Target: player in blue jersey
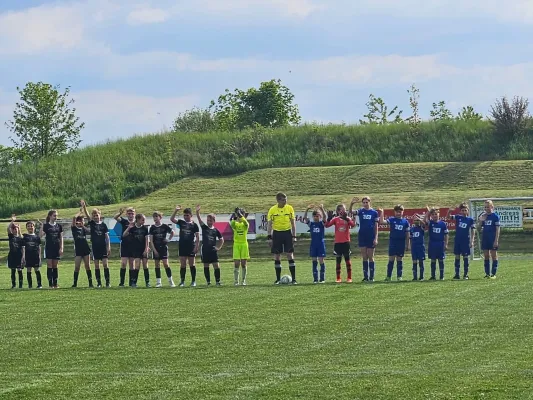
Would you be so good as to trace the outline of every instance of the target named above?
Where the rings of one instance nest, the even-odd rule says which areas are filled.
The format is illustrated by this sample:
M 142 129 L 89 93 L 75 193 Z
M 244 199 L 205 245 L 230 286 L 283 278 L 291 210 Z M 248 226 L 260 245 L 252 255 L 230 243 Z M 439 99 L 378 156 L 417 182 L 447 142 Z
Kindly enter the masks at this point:
M 426 249 L 425 248 L 424 238 L 426 226 L 423 216 L 416 214 L 413 219 L 413 223 L 410 229 L 411 253 L 413 265 L 413 282 L 418 280 L 423 281 L 424 279 L 424 265 Z M 418 265 L 420 268 L 420 272 L 418 275 Z
M 312 259 L 312 263 L 313 283 L 325 283 L 325 260 L 326 255 L 325 240 L 325 225 L 327 221 L 327 215 L 323 205 L 321 204 L 318 208 L 314 210 L 312 214 L 313 218 L 311 221 L 307 217 L 308 211 L 316 207 L 312 205 L 308 206 L 305 212 L 303 220 L 309 227 L 311 236 L 310 252 L 310 256 Z M 320 262 L 320 276 L 318 270 L 318 265 Z
M 403 259 L 405 252 L 409 250 L 409 246 L 410 238 L 409 234 L 410 230 L 409 222 L 403 216 L 404 208 L 401 204 L 394 207 L 394 217 L 385 219 L 383 209 L 379 209 L 380 216 L 379 223 L 390 227 L 389 250 L 389 260 L 387 268 L 387 275 L 385 281 L 391 281 L 395 259 L 397 264 L 397 280 L 401 282 L 403 273 Z
M 437 259 L 439 264 L 440 280 L 444 280 L 444 264 L 445 254 L 448 247 L 448 234 L 449 232 L 446 223 L 440 219 L 439 210 L 438 208 L 430 208 L 426 214 L 425 221 L 428 226 L 429 237 L 428 256 L 431 261 L 431 276 L 430 280 L 436 280 L 436 269 Z
M 492 200 L 487 200 L 484 204 L 484 208 L 485 212 L 480 216 L 478 223 L 478 227 L 482 229 L 482 242 L 481 247 L 484 253 L 485 278 L 490 278 L 495 279 L 496 277 L 498 266 L 498 253 L 500 230 L 500 218 L 498 214 L 494 212 L 494 206 Z M 490 268 L 490 261 L 492 258 L 492 271 Z
M 449 208 L 447 216 L 450 217 L 456 221 L 456 233 L 454 241 L 455 269 L 455 274 L 453 279 L 458 280 L 460 279 L 460 267 L 461 257 L 463 257 L 464 265 L 464 272 L 463 279 L 469 279 L 468 273 L 469 271 L 469 257 L 471 253 L 471 249 L 473 246 L 475 235 L 475 221 L 469 215 L 469 209 L 467 203 L 461 203 L 459 207 L 460 210 L 460 214 L 455 215 L 450 215 L 453 208 Z
M 353 198 L 350 205 L 350 212 L 354 217 L 358 216 L 359 231 L 358 234 L 358 243 L 363 261 L 363 281 L 373 281 L 375 273 L 375 264 L 374 260 L 375 248 L 377 246 L 378 240 L 379 216 L 377 211 L 371 208 L 371 201 L 370 197 L 366 196 L 362 198 L 362 205 L 363 207 L 353 212 L 353 206 L 360 200 L 356 197 Z

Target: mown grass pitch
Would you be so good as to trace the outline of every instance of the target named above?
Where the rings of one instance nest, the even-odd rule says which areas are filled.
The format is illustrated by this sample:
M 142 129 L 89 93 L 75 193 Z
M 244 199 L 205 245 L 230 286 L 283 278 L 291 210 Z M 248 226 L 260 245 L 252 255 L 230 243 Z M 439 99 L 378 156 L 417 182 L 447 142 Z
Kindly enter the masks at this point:
M 134 399 L 427 399 L 524 399 L 533 397 L 532 373 L 533 323 L 532 260 L 507 258 L 502 260 L 498 280 L 484 280 L 481 261 L 471 264 L 471 281 L 452 281 L 453 261 L 447 260 L 446 282 L 382 282 L 387 261 L 381 256 L 377 264 L 377 283 L 359 284 L 361 276 L 360 258 L 354 259 L 354 284 L 311 285 L 311 267 L 308 258 L 299 257 L 297 267 L 299 286 L 273 286 L 274 272 L 272 261 L 265 259 L 251 261 L 247 287 L 232 287 L 232 264 L 227 260 L 222 264 L 224 287 L 204 288 L 203 270 L 198 270 L 198 288 L 170 289 L 166 283 L 163 289 L 118 289 L 118 261 L 112 260 L 112 289 L 88 289 L 84 272 L 80 274 L 80 289 L 69 289 L 73 269 L 71 260 L 62 262 L 59 290 L 10 290 L 8 268 L 0 270 L 0 399 Z M 327 279 L 332 283 L 335 266 L 330 258 L 327 264 Z M 406 262 L 404 277 L 410 278 L 410 263 Z M 174 262 L 174 277 L 179 275 Z M 152 284 L 155 277 L 151 266 Z

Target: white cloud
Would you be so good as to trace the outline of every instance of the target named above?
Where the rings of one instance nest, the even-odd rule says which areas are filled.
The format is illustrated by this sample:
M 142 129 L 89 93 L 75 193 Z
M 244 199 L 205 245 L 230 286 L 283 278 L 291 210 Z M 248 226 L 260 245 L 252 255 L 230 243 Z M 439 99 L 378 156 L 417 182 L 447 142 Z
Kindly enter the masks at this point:
M 160 23 L 166 21 L 170 16 L 170 12 L 166 10 L 159 8 L 154 8 L 147 6 L 148 7 L 143 7 L 132 10 L 127 16 L 127 20 L 130 25 L 142 25 L 147 24 Z

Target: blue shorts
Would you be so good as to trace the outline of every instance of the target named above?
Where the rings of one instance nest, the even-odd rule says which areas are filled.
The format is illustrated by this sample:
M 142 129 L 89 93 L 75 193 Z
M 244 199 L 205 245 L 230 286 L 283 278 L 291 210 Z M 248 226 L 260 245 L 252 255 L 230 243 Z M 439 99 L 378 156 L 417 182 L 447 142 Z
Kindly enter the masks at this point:
M 444 242 L 429 242 L 428 254 L 428 258 L 431 260 L 441 260 L 445 259 L 445 249 Z
M 424 260 L 426 259 L 426 255 L 425 246 L 417 246 L 412 248 L 411 249 L 412 260 Z
M 489 236 L 482 236 L 481 246 L 482 250 L 498 250 L 498 248 L 496 247 L 494 247 L 494 242 L 496 238 L 495 236 L 491 235 Z
M 359 234 L 358 237 L 358 247 L 363 248 L 375 248 L 374 244 L 375 236 L 373 232 L 371 233 L 373 234 Z
M 390 256 L 404 257 L 405 251 L 405 239 L 401 239 L 403 240 L 391 240 L 389 243 L 389 256 L 392 257 Z
M 454 243 L 454 255 L 459 255 L 465 257 L 466 257 L 470 256 L 471 250 L 469 241 L 465 242 L 466 241 L 457 241 L 457 239 Z
M 318 258 L 327 256 L 326 255 L 326 250 L 325 243 L 321 243 L 317 244 L 311 244 L 309 253 L 310 257 L 316 257 Z

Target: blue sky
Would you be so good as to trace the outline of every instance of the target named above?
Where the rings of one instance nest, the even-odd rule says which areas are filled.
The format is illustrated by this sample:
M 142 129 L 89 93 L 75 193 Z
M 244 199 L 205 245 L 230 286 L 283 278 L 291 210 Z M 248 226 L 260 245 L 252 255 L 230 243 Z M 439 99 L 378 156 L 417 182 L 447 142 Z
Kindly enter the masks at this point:
M 470 104 L 485 115 L 496 97 L 518 95 L 533 98 L 533 1 L 527 0 L 276 0 L 231 0 L 161 1 L 108 0 L 67 1 L 3 0 L 0 5 L 0 144 L 10 145 L 8 129 L 2 124 L 11 117 L 17 97 L 16 87 L 33 80 L 71 87 L 78 114 L 87 125 L 82 134 L 83 145 L 141 133 L 156 132 L 170 126 L 178 113 L 195 106 L 205 107 L 227 88 L 248 88 L 273 78 L 280 78 L 294 93 L 304 121 L 354 123 L 365 113 L 365 104 L 370 93 L 383 97 L 390 107 L 397 105 L 409 116 L 408 88 L 413 82 L 421 89 L 421 113 L 427 118 L 432 102 L 445 100 L 453 111 Z

